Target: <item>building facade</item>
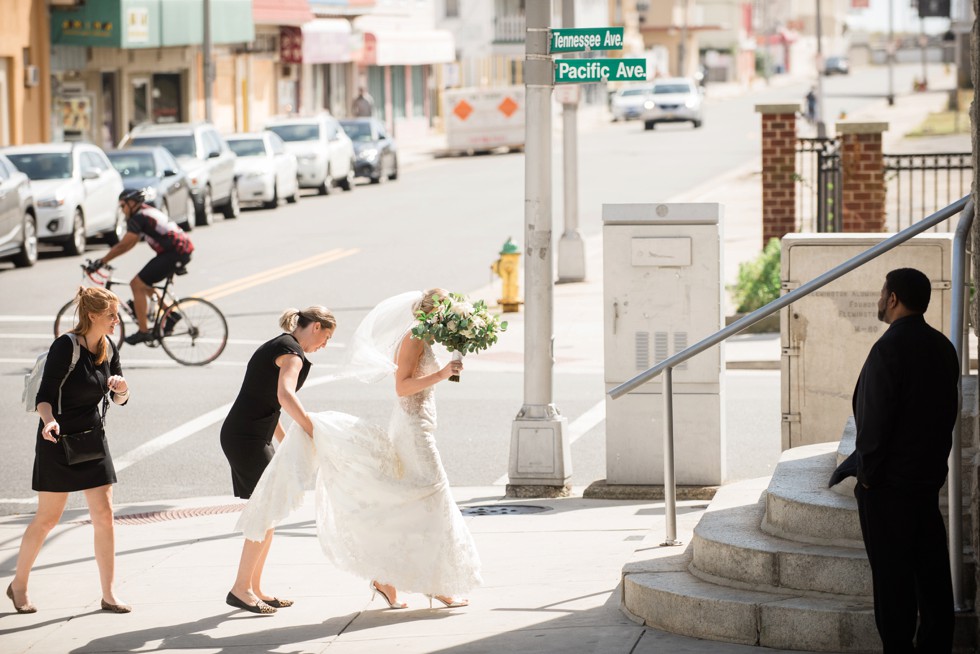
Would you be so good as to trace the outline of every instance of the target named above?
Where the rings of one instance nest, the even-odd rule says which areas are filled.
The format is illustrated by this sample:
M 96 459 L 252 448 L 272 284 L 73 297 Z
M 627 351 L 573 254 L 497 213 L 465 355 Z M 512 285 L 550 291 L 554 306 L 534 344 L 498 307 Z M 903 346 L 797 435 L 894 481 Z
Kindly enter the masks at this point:
M 46 0 L 7 0 L 3 6 L 3 18 L 0 22 L 0 146 L 49 141 L 51 134 L 51 87 L 48 75 L 50 67 L 50 46 L 48 8 Z
M 166 123 L 205 119 L 205 97 L 202 48 L 204 21 L 202 0 L 106 0 L 76 6 L 51 8 L 51 30 L 52 140 L 86 140 L 110 150 L 134 125 L 145 122 Z M 211 26 L 215 80 L 213 85 L 214 109 L 213 122 L 225 132 L 237 129 L 242 112 L 238 71 L 241 46 L 255 40 L 251 0 L 211 0 Z

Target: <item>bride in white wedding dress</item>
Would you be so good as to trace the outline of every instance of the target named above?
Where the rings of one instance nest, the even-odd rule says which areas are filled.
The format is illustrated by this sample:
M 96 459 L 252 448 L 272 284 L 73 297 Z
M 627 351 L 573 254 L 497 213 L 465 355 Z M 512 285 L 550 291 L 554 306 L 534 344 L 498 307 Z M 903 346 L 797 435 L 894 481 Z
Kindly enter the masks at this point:
M 431 311 L 433 300 L 447 296 L 442 288 L 410 293 L 387 299 L 372 310 L 358 328 L 348 347 L 347 374 L 372 383 L 393 373 L 397 399 L 387 431 L 347 414 L 330 411 L 309 414 L 315 430 L 312 441 L 301 428 L 293 425 L 260 479 L 236 527 L 250 540 L 263 540 L 265 533 L 302 504 L 304 490 L 315 488 L 317 528 L 322 549 L 338 568 L 370 580 L 372 589 L 386 600 L 390 608 L 406 608 L 397 598 L 397 590 L 420 592 L 450 607 L 467 605 L 461 597 L 482 582 L 477 551 L 452 495 L 435 441 L 436 415 L 434 385 L 463 369 L 460 360 L 441 367 L 428 344 L 410 337 L 416 310 Z

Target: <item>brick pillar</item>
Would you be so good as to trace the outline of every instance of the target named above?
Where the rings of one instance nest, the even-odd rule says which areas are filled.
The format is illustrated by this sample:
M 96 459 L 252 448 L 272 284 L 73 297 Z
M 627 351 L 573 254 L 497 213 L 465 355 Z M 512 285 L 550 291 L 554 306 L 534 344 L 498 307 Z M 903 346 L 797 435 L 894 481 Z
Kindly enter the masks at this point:
M 842 188 L 842 226 L 844 232 L 884 232 L 886 192 L 884 167 L 882 151 L 882 134 L 889 128 L 887 123 L 838 122 L 835 129 L 841 142 L 840 153 Z
M 762 115 L 762 229 L 762 247 L 773 237 L 780 238 L 787 233 L 796 231 L 796 190 L 794 181 L 796 149 L 796 116 L 800 108 L 799 104 L 773 104 L 769 105 L 756 105 L 755 110 Z

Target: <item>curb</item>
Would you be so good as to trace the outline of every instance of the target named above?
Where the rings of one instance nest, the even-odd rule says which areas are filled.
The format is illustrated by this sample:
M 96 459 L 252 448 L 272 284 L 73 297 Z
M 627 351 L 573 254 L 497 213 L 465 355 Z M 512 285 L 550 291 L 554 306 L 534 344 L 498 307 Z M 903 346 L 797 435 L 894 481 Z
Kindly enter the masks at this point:
M 608 484 L 607 480 L 603 479 L 594 482 L 587 487 L 581 496 L 586 499 L 627 500 L 650 500 L 661 501 L 665 499 L 663 485 L 615 484 Z M 676 490 L 676 500 L 696 500 L 711 501 L 720 486 L 691 486 L 677 485 Z

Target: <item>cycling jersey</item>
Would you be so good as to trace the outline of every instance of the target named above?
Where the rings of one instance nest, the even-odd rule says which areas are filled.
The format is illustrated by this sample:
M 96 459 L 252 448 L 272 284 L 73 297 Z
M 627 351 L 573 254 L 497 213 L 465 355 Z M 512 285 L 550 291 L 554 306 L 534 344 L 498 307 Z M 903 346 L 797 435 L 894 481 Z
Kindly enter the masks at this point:
M 144 238 L 149 246 L 159 254 L 171 252 L 179 254 L 189 255 L 195 248 L 183 230 L 165 214 L 152 206 L 144 204 L 141 208 L 130 217 L 127 222 L 128 231 Z

